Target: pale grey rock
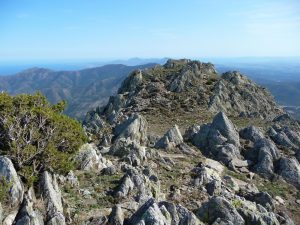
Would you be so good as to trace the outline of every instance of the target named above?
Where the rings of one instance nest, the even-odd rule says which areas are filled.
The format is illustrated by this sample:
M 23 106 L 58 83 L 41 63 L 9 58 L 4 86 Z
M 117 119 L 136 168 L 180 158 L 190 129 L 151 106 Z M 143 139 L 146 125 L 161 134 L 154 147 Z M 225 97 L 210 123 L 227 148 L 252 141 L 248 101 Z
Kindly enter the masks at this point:
M 241 159 L 240 150 L 239 151 L 240 144 L 239 139 L 239 135 L 233 124 L 223 112 L 219 112 L 214 118 L 212 124 L 206 124 L 201 126 L 200 130 L 194 137 L 192 141 L 194 145 L 195 145 L 206 153 L 207 155 L 212 156 L 217 160 L 222 162 L 227 165 L 234 159 Z
M 155 225 L 170 225 L 170 221 L 168 221 L 162 213 L 156 202 L 151 198 L 140 207 L 131 217 L 127 223 L 129 225 L 144 225 L 148 224 Z
M 118 198 L 126 197 L 129 193 L 131 191 L 134 189 L 134 184 L 129 175 L 124 176 L 121 180 L 121 183 L 115 193 L 115 196 Z
M 292 184 L 299 189 L 300 189 L 300 165 L 296 158 L 289 158 L 284 157 L 280 158 L 278 163 L 277 164 L 278 166 L 277 173 L 283 177 L 287 182 Z
M 13 211 L 9 213 L 4 219 L 2 223 L 2 225 L 12 225 L 18 212 L 19 211 Z
M 122 82 L 121 86 L 118 91 L 118 94 L 120 94 L 128 92 L 132 92 L 136 91 L 138 86 L 142 84 L 143 80 L 143 76 L 141 71 L 139 70 L 133 72 Z
M 128 139 L 137 143 L 141 145 L 145 144 L 147 139 L 147 121 L 141 115 L 135 114 L 134 115 L 130 117 L 119 125 L 115 127 L 114 131 L 115 139 L 116 140 L 118 140 L 122 138 Z
M 218 195 L 221 191 L 222 185 L 221 181 L 217 180 L 214 180 L 210 182 L 205 185 L 205 187 L 207 191 L 207 193 L 211 196 Z
M 117 173 L 117 169 L 116 166 L 112 165 L 113 166 L 110 166 L 106 168 L 103 169 L 102 172 L 104 175 L 113 175 Z
M 272 197 L 266 192 L 261 192 L 257 193 L 247 193 L 249 194 L 242 196 L 244 197 L 248 200 L 256 203 L 259 204 L 270 211 L 272 211 L 274 209 L 275 205 Z
M 155 147 L 158 148 L 170 149 L 179 145 L 182 143 L 183 143 L 183 138 L 179 129 L 177 125 L 175 125 L 175 126 L 168 130 L 164 136 L 156 143 Z
M 145 157 L 146 151 L 144 146 L 142 146 L 136 142 L 128 139 L 122 138 L 121 138 L 117 140 L 116 141 L 111 147 L 109 153 L 116 156 L 121 157 L 125 157 L 131 154 L 137 155 L 137 157 L 143 160 L 145 159 Z
M 128 94 L 118 94 L 114 96 L 111 96 L 109 100 L 109 101 L 104 110 L 104 114 L 108 117 L 107 118 L 111 124 L 115 122 L 114 120 L 116 116 L 117 116 L 120 109 L 125 106 L 126 102 L 126 95 Z M 114 117 L 111 117 L 111 115 L 114 115 Z
M 264 138 L 264 136 L 261 130 L 258 128 L 252 125 L 243 129 L 239 132 L 241 138 L 245 139 L 250 140 L 253 142 L 256 142 Z
M 290 129 L 288 126 L 285 126 L 283 129 L 284 132 L 289 139 L 295 146 L 300 147 L 300 131 Z
M 258 153 L 257 160 L 257 162 L 254 167 L 255 172 L 256 172 L 260 175 L 266 178 L 272 178 L 274 175 L 274 161 L 278 159 L 279 157 L 279 151 L 274 143 L 268 139 L 264 138 L 256 142 L 254 147 Z
M 198 210 L 196 216 L 202 221 L 207 223 L 212 224 L 219 218 L 224 221 L 226 221 L 230 222 L 235 225 L 244 225 L 245 223 L 244 219 L 240 215 L 235 208 L 229 201 L 222 197 L 212 197 L 209 201 L 203 204 Z
M 276 130 L 272 127 L 270 127 L 267 132 L 267 133 L 269 136 L 273 136 L 277 135 L 277 134 Z
M 204 162 L 205 167 L 209 168 L 216 172 L 218 175 L 222 175 L 225 169 L 225 167 L 219 162 L 212 159 L 206 158 Z
M 215 159 L 222 162 L 226 165 L 228 165 L 234 160 L 241 158 L 241 157 L 240 153 L 239 148 L 232 144 L 225 144 L 217 147 L 214 153 L 215 157 Z
M 69 172 L 66 177 L 66 179 L 67 183 L 68 183 L 73 187 L 79 186 L 79 182 L 77 177 L 74 173 L 73 171 L 69 171 Z
M 98 155 L 97 151 L 97 147 L 93 144 L 85 144 L 80 148 L 78 156 L 77 155 L 76 160 L 78 165 L 78 169 L 89 171 L 93 170 L 100 171 L 108 166 L 112 165 L 112 163 L 101 155 L 100 152 Z
M 273 97 L 263 88 L 257 85 L 238 72 L 234 71 L 235 72 L 228 72 L 224 73 L 214 86 L 212 92 L 208 106 L 211 112 L 215 112 L 222 111 L 228 114 L 232 114 L 237 116 L 243 114 L 243 116 L 252 118 L 253 117 L 258 117 L 265 118 L 271 120 L 275 117 L 283 113 L 283 109 L 278 106 L 275 102 Z
M 262 206 L 253 202 L 239 199 L 236 199 L 232 202 L 236 204 L 237 210 L 242 217 L 244 218 L 245 222 L 245 224 L 262 225 L 280 225 L 279 221 L 277 220 L 277 216 L 274 212 L 269 212 Z
M 281 225 L 295 225 L 291 218 L 285 213 L 283 212 L 279 212 L 276 216 L 278 220 Z
M 253 163 L 251 160 L 243 160 L 236 158 L 234 158 L 234 159 L 230 161 L 230 166 L 233 168 L 237 168 L 248 167 L 254 164 Z
M 159 203 L 159 208 L 160 206 L 161 211 L 165 210 L 166 213 L 163 212 L 163 213 L 167 219 L 168 218 L 171 217 L 171 225 L 179 224 L 180 225 L 198 225 L 203 224 L 195 215 L 195 214 L 191 212 L 187 209 L 179 204 L 177 205 L 173 203 L 169 203 L 169 202 L 164 201 Z
M 192 141 L 194 137 L 200 130 L 200 126 L 196 125 L 192 125 L 192 126 L 188 128 L 185 132 L 183 137 L 185 141 Z
M 239 140 L 239 135 L 235 128 L 233 124 L 223 112 L 219 112 L 214 118 L 213 121 L 211 125 L 211 129 L 216 130 L 218 130 L 221 134 L 221 135 L 227 139 L 227 143 L 234 144 L 232 145 L 238 146 L 240 145 Z
M 272 140 L 277 144 L 288 148 L 296 148 L 296 147 L 290 140 L 286 134 L 282 131 L 278 132 L 275 136 L 271 136 Z
M 187 90 L 191 87 L 192 87 L 200 81 L 207 77 L 207 76 L 212 74 L 216 74 L 217 72 L 212 64 L 207 63 L 203 63 L 196 61 L 175 60 L 177 61 L 172 61 L 172 63 L 167 62 L 165 66 L 167 68 L 175 68 L 182 65 L 186 65 L 180 70 L 180 74 L 176 76 L 175 77 L 171 82 L 168 89 L 173 92 L 175 92 L 179 93 Z M 173 64 L 173 66 L 172 67 L 169 65 Z
M 120 206 L 118 205 L 117 205 L 113 207 L 112 210 L 111 214 L 109 216 L 108 221 L 108 225 L 123 225 L 124 219 L 124 215 L 122 210 Z
M 192 181 L 193 185 L 198 187 L 202 186 L 206 186 L 209 183 L 216 181 L 219 183 L 222 179 L 221 178 L 221 174 L 218 170 L 214 168 L 210 168 L 210 167 L 204 164 L 200 164 L 192 169 L 191 173 L 192 177 Z
M 210 132 L 210 125 L 212 124 L 204 124 L 200 126 L 200 130 L 194 135 L 193 136 L 192 143 L 196 146 L 202 150 L 204 150 L 208 145 L 208 139 Z
M 22 183 L 15 169 L 13 164 L 10 159 L 4 156 L 0 156 L 0 177 L 1 179 L 5 179 L 11 186 L 9 194 L 9 202 L 12 207 L 18 206 L 22 201 L 24 193 L 24 188 Z
M 37 210 L 33 208 L 33 204 L 32 200 L 30 200 L 28 196 L 25 196 L 19 210 L 13 223 L 15 225 L 43 225 L 44 223 L 42 214 Z
M 63 214 L 63 208 L 61 191 L 60 190 L 57 181 L 56 176 L 51 174 L 47 172 L 44 172 L 42 177 L 41 184 L 41 190 L 43 198 L 45 202 L 46 208 L 46 220 L 47 220 L 46 224 L 49 225 L 65 225 L 65 218 Z
M 134 200 L 140 203 L 144 203 L 146 201 L 150 198 L 154 198 L 158 196 L 160 193 L 160 183 L 159 181 L 155 179 L 151 179 L 152 175 L 151 174 L 147 175 L 144 174 L 135 168 L 131 167 L 132 166 L 124 165 L 129 168 L 125 168 L 126 172 L 124 176 L 122 177 L 118 186 L 114 191 L 114 196 L 118 198 L 124 198 L 128 197 L 129 192 L 133 198 L 134 196 Z
M 237 180 L 232 177 L 228 175 L 227 175 L 223 177 L 223 181 L 226 186 L 235 192 L 238 192 L 240 190 L 240 186 Z
M 153 199 L 149 199 L 146 203 L 139 208 L 130 218 L 128 224 L 131 225 L 142 224 L 147 225 L 145 224 L 158 225 L 203 225 L 203 223 L 191 212 L 182 206 L 167 202 L 164 201 L 157 204 Z

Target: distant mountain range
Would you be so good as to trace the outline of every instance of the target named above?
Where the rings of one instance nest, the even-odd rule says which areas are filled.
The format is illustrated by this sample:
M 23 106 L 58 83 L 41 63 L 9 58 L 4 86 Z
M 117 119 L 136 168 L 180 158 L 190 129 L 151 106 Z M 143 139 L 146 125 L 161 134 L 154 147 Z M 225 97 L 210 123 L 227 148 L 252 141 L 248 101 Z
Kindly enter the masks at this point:
M 48 69 L 38 68 L 29 69 L 15 75 L 0 77 L 0 91 L 6 91 L 13 95 L 23 93 L 33 93 L 40 90 L 53 104 L 64 99 L 68 102 L 66 113 L 71 116 L 80 119 L 91 109 L 97 106 L 105 104 L 110 96 L 115 94 L 121 83 L 128 74 L 135 70 L 149 68 L 154 66 L 157 64 L 151 63 L 149 64 L 134 66 L 128 66 L 120 64 L 107 65 L 90 69 L 86 69 L 77 71 L 53 71 Z
M 26 62 L 0 62 L 0 76 L 13 75 L 17 73 L 21 72 L 29 68 L 35 67 L 46 68 L 57 71 L 76 70 L 80 70 L 92 68 L 99 67 L 106 65 L 116 64 L 120 64 L 128 66 L 132 66 L 148 64 L 150 63 L 163 64 L 167 61 L 168 58 L 142 58 L 134 57 L 136 58 L 124 59 L 108 60 L 110 59 L 102 60 L 61 60 L 53 62 L 54 61 Z
M 42 91 L 50 101 L 54 103 L 65 98 L 69 105 L 66 112 L 70 116 L 78 118 L 82 118 L 86 112 L 96 106 L 105 104 L 108 100 L 109 96 L 114 95 L 121 83 L 130 72 L 139 68 L 151 67 L 157 64 L 164 64 L 168 58 L 153 58 L 147 59 L 133 58 L 126 60 L 121 60 L 109 61 L 114 64 L 102 65 L 106 62 L 84 63 L 49 65 L 48 69 L 34 68 L 9 76 L 0 76 L 0 89 L 9 92 L 10 94 L 27 93 L 32 93 L 38 90 Z M 221 73 L 232 70 L 238 70 L 252 79 L 261 85 L 267 87 L 280 105 L 289 107 L 286 109 L 299 120 L 300 118 L 300 68 L 299 59 L 280 60 L 268 59 L 261 61 L 254 61 L 250 58 L 230 60 L 220 60 L 211 58 L 204 61 L 216 62 L 216 70 Z M 68 71 L 53 71 L 59 70 L 67 68 Z M 90 68 L 88 69 L 78 70 L 78 68 Z

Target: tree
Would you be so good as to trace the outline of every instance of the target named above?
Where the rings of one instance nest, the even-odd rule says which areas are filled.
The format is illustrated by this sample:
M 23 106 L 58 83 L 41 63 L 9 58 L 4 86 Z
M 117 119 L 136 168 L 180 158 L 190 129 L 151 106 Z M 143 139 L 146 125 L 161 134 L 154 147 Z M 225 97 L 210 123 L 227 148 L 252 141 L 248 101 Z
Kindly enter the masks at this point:
M 0 93 L 0 153 L 8 156 L 13 162 L 19 174 L 24 178 L 26 182 L 32 183 L 41 171 L 48 170 L 60 173 L 64 173 L 72 169 L 73 164 L 72 159 L 80 147 L 87 139 L 80 123 L 75 120 L 68 117 L 62 113 L 66 105 L 64 101 L 52 106 L 43 95 L 39 92 L 33 95 L 23 94 L 12 97 L 6 93 Z

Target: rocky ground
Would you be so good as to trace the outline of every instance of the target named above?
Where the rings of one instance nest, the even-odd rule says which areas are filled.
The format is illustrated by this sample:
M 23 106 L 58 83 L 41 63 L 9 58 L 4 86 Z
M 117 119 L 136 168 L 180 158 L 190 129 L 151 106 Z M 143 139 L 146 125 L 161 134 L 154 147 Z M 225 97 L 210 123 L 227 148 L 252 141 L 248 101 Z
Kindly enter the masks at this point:
M 83 145 L 76 159 L 77 169 L 64 176 L 45 172 L 41 175 L 39 186 L 25 190 L 10 160 L 4 156 L 0 156 L 0 175 L 7 177 L 12 184 L 8 204 L 0 206 L 0 220 L 4 224 L 50 224 L 89 224 L 176 225 L 216 224 L 249 225 L 255 224 L 266 225 L 284 225 L 300 224 L 300 125 L 276 105 L 272 97 L 268 92 L 237 72 L 229 72 L 219 76 L 213 65 L 189 60 L 169 60 L 165 65 L 146 70 L 133 72 L 124 82 L 117 95 L 111 98 L 106 107 L 96 109 L 88 114 L 84 123 L 85 128 L 90 137 L 90 143 Z

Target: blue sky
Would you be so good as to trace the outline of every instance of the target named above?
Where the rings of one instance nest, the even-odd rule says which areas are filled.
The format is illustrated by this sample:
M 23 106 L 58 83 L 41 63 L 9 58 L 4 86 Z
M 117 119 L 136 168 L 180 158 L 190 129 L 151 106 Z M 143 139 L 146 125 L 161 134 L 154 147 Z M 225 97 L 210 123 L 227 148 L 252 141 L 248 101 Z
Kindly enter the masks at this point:
M 174 57 L 178 58 L 185 57 L 189 58 L 202 57 L 289 56 L 300 56 L 300 0 L 294 0 L 170 0 L 69 0 L 0 0 L 0 61 L 59 60 L 73 60 L 110 59 L 138 57 Z

